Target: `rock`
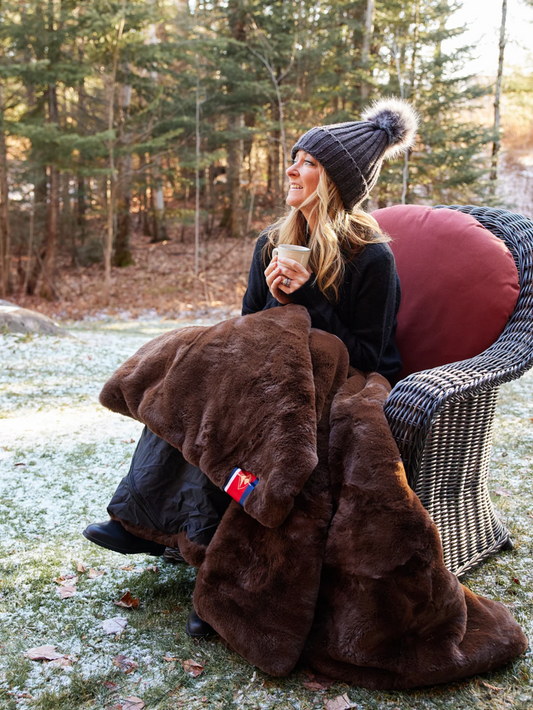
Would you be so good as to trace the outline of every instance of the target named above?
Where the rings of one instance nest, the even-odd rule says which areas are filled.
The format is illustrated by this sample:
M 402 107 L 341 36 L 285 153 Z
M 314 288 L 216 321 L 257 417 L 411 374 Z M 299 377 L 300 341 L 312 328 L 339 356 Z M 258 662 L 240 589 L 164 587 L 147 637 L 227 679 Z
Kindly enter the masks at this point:
M 46 316 L 34 311 L 20 307 L 8 301 L 0 300 L 0 331 L 5 330 L 9 332 L 26 334 L 32 333 L 71 337 L 67 331 L 52 320 Z

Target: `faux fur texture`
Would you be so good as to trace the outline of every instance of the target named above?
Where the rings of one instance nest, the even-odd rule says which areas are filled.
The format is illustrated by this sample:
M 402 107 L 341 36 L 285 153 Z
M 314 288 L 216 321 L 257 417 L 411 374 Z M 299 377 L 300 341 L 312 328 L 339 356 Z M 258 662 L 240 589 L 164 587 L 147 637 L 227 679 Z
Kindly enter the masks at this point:
M 389 159 L 396 157 L 410 148 L 413 144 L 419 121 L 417 113 L 408 102 L 395 98 L 390 98 L 377 101 L 362 114 L 362 120 L 370 122 L 382 129 L 388 134 L 389 145 L 383 157 Z
M 300 306 L 288 306 L 224 322 L 212 328 L 176 331 L 150 342 L 116 372 L 100 396 L 103 405 L 138 418 L 193 459 L 220 486 L 236 464 L 259 475 L 260 482 L 243 507 L 232 501 L 207 549 L 180 538 L 180 549 L 190 563 L 199 565 L 194 601 L 198 614 L 216 629 L 229 646 L 263 670 L 275 676 L 288 675 L 300 658 L 328 676 L 370 688 L 407 688 L 455 680 L 471 674 L 493 669 L 525 651 L 528 641 L 504 605 L 472 595 L 445 567 L 437 529 L 407 483 L 399 455 L 382 410 L 390 386 L 381 375 L 356 373 L 348 378 L 348 358 L 344 345 L 334 336 L 310 329 L 308 313 Z
M 246 502 L 245 510 L 267 527 L 279 526 L 290 512 L 295 497 L 317 464 L 316 442 L 317 414 L 323 404 L 319 399 L 315 403 L 315 388 L 309 348 L 310 318 L 305 308 L 297 307 L 236 318 L 211 327 L 194 327 L 160 336 L 144 346 L 120 368 L 104 387 L 100 396 L 101 403 L 114 411 L 131 416 L 146 424 L 153 432 L 181 450 L 188 461 L 197 466 L 221 488 L 236 465 L 260 478 L 254 493 Z M 265 426 L 266 411 L 273 413 L 269 426 Z M 347 360 L 347 353 L 339 347 L 339 358 Z

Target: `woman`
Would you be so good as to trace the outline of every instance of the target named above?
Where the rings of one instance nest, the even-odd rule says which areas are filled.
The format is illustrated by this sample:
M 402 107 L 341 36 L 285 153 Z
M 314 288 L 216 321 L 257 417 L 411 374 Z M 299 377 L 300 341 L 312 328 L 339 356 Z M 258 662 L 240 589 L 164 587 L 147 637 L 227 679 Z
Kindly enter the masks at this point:
M 394 340 L 400 297 L 400 287 L 392 253 L 375 220 L 359 208 L 377 181 L 383 158 L 406 149 L 412 144 L 417 124 L 416 115 L 406 103 L 392 99 L 380 102 L 364 114 L 362 121 L 313 128 L 301 137 L 292 150 L 293 164 L 286 170 L 290 182 L 287 198 L 289 213 L 259 237 L 253 256 L 248 285 L 243 304 L 243 315 L 292 303 L 307 307 L 313 326 L 337 335 L 346 344 L 352 366 L 364 371 L 377 371 L 393 382 L 401 368 L 401 361 Z M 129 473 L 121 482 L 107 510 L 116 519 L 91 525 L 84 531 L 85 537 L 96 544 L 125 554 L 140 553 L 162 555 L 165 549 L 162 538 L 185 531 L 189 540 L 205 546 L 209 543 L 230 500 L 229 496 L 216 486 L 196 467 L 186 461 L 180 452 L 145 427 L 134 455 Z M 292 259 L 272 257 L 273 246 L 284 243 L 306 245 L 311 249 L 308 270 Z M 207 636 L 214 631 L 191 610 L 186 629 L 188 634 L 198 638 Z M 152 537 L 147 540 L 126 530 L 120 521 L 127 521 L 128 527 Z
M 301 137 L 292 150 L 293 163 L 287 170 L 289 185 L 287 199 L 290 211 L 259 238 L 252 261 L 247 290 L 243 302 L 243 315 L 293 302 L 305 306 L 310 313 L 313 326 L 337 335 L 347 346 L 352 367 L 365 371 L 377 371 L 394 383 L 401 368 L 401 360 L 394 341 L 400 297 L 400 286 L 392 253 L 376 221 L 359 207 L 377 181 L 383 159 L 406 149 L 412 144 L 417 124 L 416 115 L 409 105 L 394 99 L 379 102 L 364 114 L 362 121 L 313 128 Z M 311 249 L 309 270 L 294 260 L 271 255 L 274 246 L 285 243 L 306 246 Z

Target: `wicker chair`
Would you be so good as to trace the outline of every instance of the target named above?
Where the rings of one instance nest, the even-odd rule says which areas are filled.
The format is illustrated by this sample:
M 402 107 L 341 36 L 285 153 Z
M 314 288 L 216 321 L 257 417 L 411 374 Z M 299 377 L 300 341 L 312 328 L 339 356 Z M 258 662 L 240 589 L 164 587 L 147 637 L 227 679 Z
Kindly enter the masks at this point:
M 471 215 L 505 243 L 513 255 L 519 273 L 520 293 L 514 312 L 501 335 L 494 344 L 474 358 L 411 374 L 394 386 L 386 404 L 385 411 L 404 462 L 409 482 L 436 523 L 441 535 L 446 566 L 457 575 L 463 575 L 499 549 L 512 549 L 510 535 L 493 508 L 488 489 L 488 474 L 494 418 L 499 387 L 503 383 L 518 378 L 533 365 L 533 222 L 527 218 L 500 209 L 454 206 L 450 208 Z

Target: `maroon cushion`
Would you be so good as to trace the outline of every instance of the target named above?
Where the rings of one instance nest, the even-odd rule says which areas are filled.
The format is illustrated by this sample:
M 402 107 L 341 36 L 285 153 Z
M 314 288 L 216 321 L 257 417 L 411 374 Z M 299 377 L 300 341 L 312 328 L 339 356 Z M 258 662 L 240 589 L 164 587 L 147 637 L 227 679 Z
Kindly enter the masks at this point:
M 372 212 L 380 226 L 393 240 L 390 245 L 394 253 L 402 289 L 402 299 L 398 319 L 397 343 L 403 360 L 402 377 L 414 372 L 473 357 L 487 348 L 498 338 L 515 307 L 519 291 L 518 273 L 512 256 L 505 244 L 470 215 L 448 209 L 436 209 L 415 205 L 399 205 Z

